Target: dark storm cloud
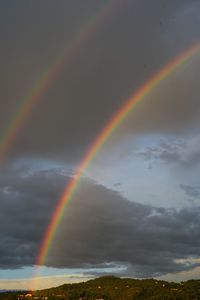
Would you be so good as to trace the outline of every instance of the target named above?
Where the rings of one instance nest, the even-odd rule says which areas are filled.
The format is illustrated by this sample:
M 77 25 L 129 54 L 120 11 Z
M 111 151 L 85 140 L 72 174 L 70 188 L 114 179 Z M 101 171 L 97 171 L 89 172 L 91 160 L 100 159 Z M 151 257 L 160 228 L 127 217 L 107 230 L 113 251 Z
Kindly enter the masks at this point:
M 193 13 L 198 11 L 199 3 L 195 1 L 164 1 L 156 0 L 150 1 L 123 1 L 99 27 L 93 36 L 88 39 L 66 67 L 65 66 L 35 108 L 15 144 L 11 153 L 46 156 L 53 155 L 60 158 L 70 155 L 77 158 L 86 146 L 103 126 L 113 113 L 136 88 L 161 66 L 190 45 L 199 37 L 200 19 Z M 0 60 L 1 66 L 1 100 L 3 104 L 0 111 L 0 119 L 2 123 L 2 130 L 15 110 L 19 100 L 29 93 L 35 79 L 39 78 L 43 69 L 52 62 L 64 45 L 69 44 L 76 34 L 100 8 L 99 2 L 89 0 L 83 1 L 72 1 L 45 1 L 41 2 L 31 1 L 22 1 L 11 4 L 8 0 L 1 2 L 0 18 L 2 34 L 2 43 Z M 134 117 L 135 121 L 127 128 L 144 131 L 179 127 L 199 116 L 199 100 L 189 93 L 190 101 L 186 92 L 180 93 L 180 87 L 174 85 L 173 89 L 178 90 L 177 105 L 181 104 L 182 109 L 174 113 L 174 97 L 164 97 L 164 100 L 154 104 L 145 103 L 145 107 L 138 110 L 138 114 Z M 192 74 L 191 79 L 198 78 L 198 74 Z M 180 32 L 184 32 L 185 36 L 178 37 Z M 197 90 L 196 79 L 193 86 Z M 102 6 L 107 1 L 101 1 Z
M 72 267 L 94 267 L 105 266 L 105 263 L 113 263 L 117 265 L 127 266 L 126 274 L 139 277 L 152 276 L 189 269 L 194 267 L 195 263 L 191 265 L 176 263 L 175 260 L 191 256 L 198 257 L 199 237 L 199 219 L 200 209 L 167 210 L 162 208 L 158 209 L 145 205 L 141 205 L 135 202 L 130 202 L 122 198 L 118 193 L 108 190 L 102 186 L 92 184 L 86 181 L 81 184 L 80 192 L 71 204 L 67 208 L 66 215 L 50 254 L 47 263 L 50 267 L 52 261 L 54 266 L 59 267 L 69 266 Z
M 39 171 L 34 173 L 30 169 L 24 168 L 10 167 L 6 170 L 4 167 L 4 171 L 0 176 L 0 197 L 1 201 L 0 208 L 0 238 L 1 242 L 0 253 L 0 268 L 16 268 L 28 265 L 32 265 L 35 261 L 38 252 L 38 248 L 51 215 L 55 206 L 55 203 L 63 189 L 65 185 L 68 181 L 69 177 L 60 174 L 61 170 L 54 169 L 53 171 Z
M 119 194 L 85 178 L 81 183 L 72 201 L 67 205 L 64 218 L 61 223 L 45 264 L 52 267 L 95 268 L 104 268 L 118 266 L 125 266 L 124 274 L 140 277 L 153 276 L 190 269 L 198 265 L 198 261 L 188 264 L 175 261 L 199 256 L 200 209 L 196 207 L 179 210 L 169 210 L 162 208 L 157 208 L 128 201 Z M 9 167 L 0 178 L 0 192 L 1 202 L 0 207 L 1 223 L 0 268 L 13 269 L 34 264 L 45 230 L 58 199 L 70 177 L 65 175 L 62 169 L 43 171 L 31 171 L 25 168 L 20 169 Z M 136 201 L 140 199 L 132 199 Z

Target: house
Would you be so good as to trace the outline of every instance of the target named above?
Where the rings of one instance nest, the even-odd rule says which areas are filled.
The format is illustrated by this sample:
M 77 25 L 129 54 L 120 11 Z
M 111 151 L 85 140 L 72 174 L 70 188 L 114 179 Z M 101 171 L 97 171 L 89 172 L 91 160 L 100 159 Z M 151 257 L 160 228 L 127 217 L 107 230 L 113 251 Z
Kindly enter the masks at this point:
M 25 294 L 24 298 L 28 299 L 26 298 L 32 298 L 32 294 L 30 293 L 26 293 L 28 294 Z

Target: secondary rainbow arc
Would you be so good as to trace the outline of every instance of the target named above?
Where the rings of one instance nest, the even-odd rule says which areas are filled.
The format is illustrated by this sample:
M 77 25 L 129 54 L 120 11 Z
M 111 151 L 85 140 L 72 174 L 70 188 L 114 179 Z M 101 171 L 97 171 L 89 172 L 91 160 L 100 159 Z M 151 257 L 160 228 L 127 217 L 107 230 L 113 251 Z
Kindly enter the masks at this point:
M 150 93 L 158 84 L 173 72 L 173 71 L 186 62 L 195 54 L 200 50 L 200 43 L 193 46 L 181 54 L 164 67 L 156 74 L 136 91 L 132 95 L 113 116 L 93 142 L 86 153 L 78 167 L 75 173 L 75 175 L 67 185 L 62 195 L 59 200 L 55 211 L 50 221 L 40 249 L 36 264 L 38 268 L 45 263 L 46 258 L 57 229 L 60 222 L 64 214 L 65 208 L 67 204 L 73 196 L 77 188 L 80 181 L 81 177 L 85 171 L 87 169 L 99 150 L 100 150 L 111 135 L 120 125 L 137 104 L 144 99 L 146 95 Z
M 16 140 L 20 131 L 28 119 L 35 106 L 40 102 L 42 97 L 55 79 L 57 75 L 61 70 L 63 66 L 67 66 L 75 56 L 78 52 L 85 41 L 95 33 L 101 23 L 110 15 L 113 10 L 121 2 L 118 0 L 109 0 L 103 5 L 102 5 L 96 13 L 89 21 L 71 41 L 69 44 L 65 45 L 63 49 L 56 55 L 54 60 L 43 72 L 39 79 L 35 83 L 31 90 L 20 102 L 16 110 L 10 119 L 0 135 L 0 162 L 2 162 L 8 153 L 11 147 Z

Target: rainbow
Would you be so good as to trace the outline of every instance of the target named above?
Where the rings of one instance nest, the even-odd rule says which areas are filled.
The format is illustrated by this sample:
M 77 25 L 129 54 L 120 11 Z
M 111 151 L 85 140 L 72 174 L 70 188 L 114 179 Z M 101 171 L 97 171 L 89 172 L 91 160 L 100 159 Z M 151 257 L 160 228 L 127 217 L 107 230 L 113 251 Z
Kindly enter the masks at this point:
M 56 55 L 56 59 L 46 69 L 40 77 L 35 83 L 33 87 L 29 93 L 25 98 L 21 100 L 16 110 L 8 122 L 7 128 L 6 126 L 0 136 L 0 162 L 2 162 L 5 157 L 8 153 L 10 149 L 17 137 L 20 131 L 24 125 L 32 111 L 43 95 L 55 79 L 57 75 L 61 70 L 63 66 L 67 66 L 77 54 L 84 42 L 90 38 L 97 31 L 98 27 L 111 13 L 116 6 L 120 4 L 119 0 L 108 0 L 107 3 L 100 7 L 95 16 L 94 15 L 91 19 L 67 46 L 65 46 L 63 50 Z
M 50 221 L 43 240 L 36 263 L 36 265 L 38 268 L 45 263 L 46 258 L 54 237 L 59 224 L 64 214 L 65 208 L 67 204 L 72 198 L 79 184 L 81 177 L 92 161 L 98 152 L 103 146 L 108 139 L 112 134 L 120 125 L 124 121 L 127 116 L 136 106 L 139 103 L 163 80 L 168 76 L 176 69 L 186 62 L 195 54 L 200 50 L 200 43 L 193 46 L 189 49 L 177 57 L 163 68 L 155 75 L 151 78 L 135 92 L 131 96 L 113 116 L 93 142 L 86 153 L 76 171 L 75 175 L 67 185 L 64 191 L 59 200 L 56 208 L 51 220 Z

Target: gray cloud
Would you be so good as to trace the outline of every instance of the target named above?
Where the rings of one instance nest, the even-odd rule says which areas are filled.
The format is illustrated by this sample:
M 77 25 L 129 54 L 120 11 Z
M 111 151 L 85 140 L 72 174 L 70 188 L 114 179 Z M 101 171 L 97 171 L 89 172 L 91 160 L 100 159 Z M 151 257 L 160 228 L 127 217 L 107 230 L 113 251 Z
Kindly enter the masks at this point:
M 126 269 L 123 274 L 139 277 L 154 276 L 190 269 L 198 265 L 198 259 L 194 264 L 179 263 L 175 260 L 186 259 L 190 257 L 199 257 L 200 208 L 186 208 L 178 211 L 170 209 L 158 208 L 137 203 L 137 199 L 132 199 L 136 202 L 129 202 L 116 192 L 85 178 L 81 183 L 73 199 L 66 207 L 65 216 L 60 225 L 45 264 L 52 267 L 65 268 L 83 268 L 87 272 L 88 268 L 103 268 L 122 266 Z M 13 169 L 9 168 L 0 179 L 1 203 L 1 225 L 0 268 L 10 269 L 33 265 L 35 261 L 45 230 L 60 195 L 69 177 L 63 174 L 62 170 L 56 170 L 28 172 L 24 169 Z
M 149 146 L 143 150 L 140 151 L 136 154 L 141 157 L 142 157 L 147 161 L 153 161 L 160 160 L 169 163 L 176 163 L 181 161 L 181 151 L 183 147 L 184 143 L 183 142 L 181 143 L 176 141 L 174 142 L 160 142 L 160 144 L 155 146 Z
M 136 156 L 137 155 L 143 158 L 148 161 L 155 161 L 159 160 L 169 164 L 175 164 L 180 166 L 189 167 L 198 166 L 200 162 L 200 139 L 198 135 L 187 139 L 188 140 L 182 139 L 177 139 L 162 141 L 153 146 L 149 146 L 142 150 L 137 152 Z
M 184 191 L 186 195 L 194 198 L 199 198 L 200 196 L 200 186 L 194 186 L 182 184 L 180 184 L 180 188 Z
M 183 258 L 190 256 L 198 256 L 199 217 L 200 209 L 185 209 L 178 211 L 174 210 L 158 209 L 145 205 L 141 205 L 135 202 L 131 203 L 124 199 L 117 193 L 106 189 L 102 186 L 94 185 L 92 187 L 90 182 L 84 182 L 80 188 L 80 192 L 74 200 L 68 207 L 66 213 L 66 218 L 63 222 L 46 264 L 51 265 L 51 261 L 54 261 L 56 267 L 63 267 L 66 265 L 76 267 L 80 266 L 85 267 L 98 267 L 102 264 L 104 268 L 106 263 L 112 262 L 118 265 L 123 265 L 127 267 L 126 274 L 139 277 L 152 276 L 185 270 L 194 267 L 194 265 L 179 264 L 175 262 L 176 259 Z

